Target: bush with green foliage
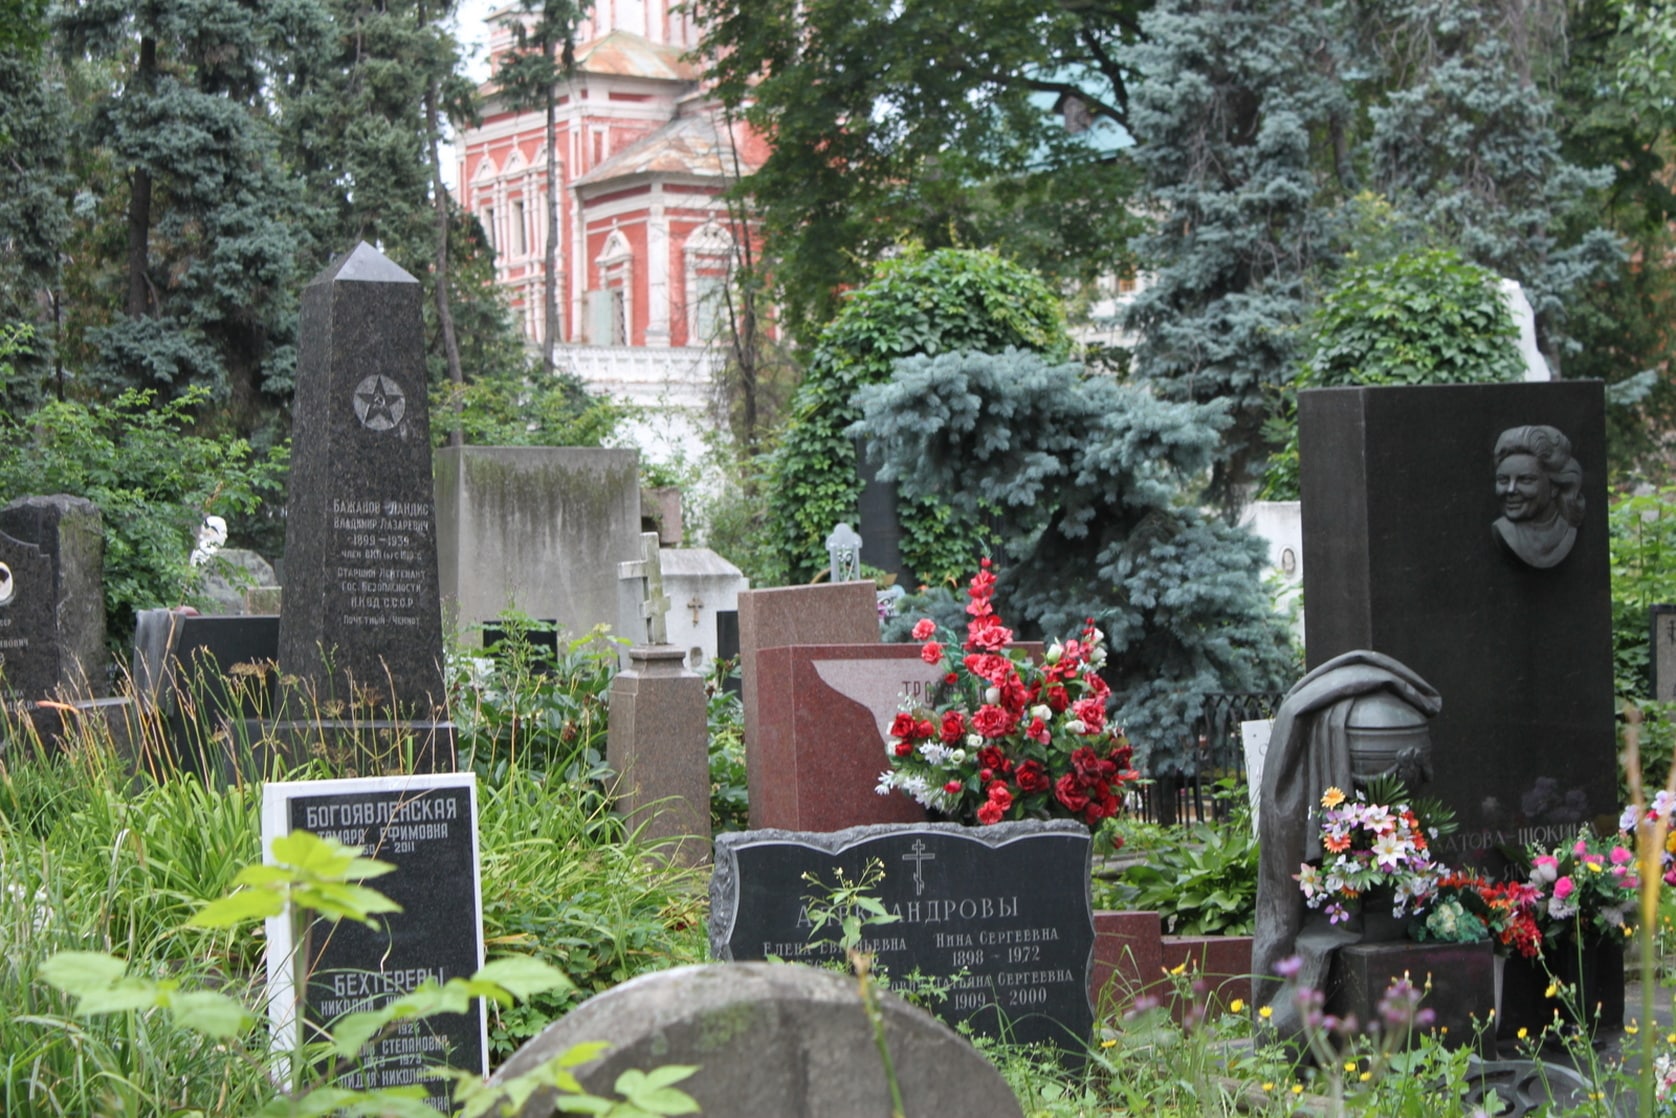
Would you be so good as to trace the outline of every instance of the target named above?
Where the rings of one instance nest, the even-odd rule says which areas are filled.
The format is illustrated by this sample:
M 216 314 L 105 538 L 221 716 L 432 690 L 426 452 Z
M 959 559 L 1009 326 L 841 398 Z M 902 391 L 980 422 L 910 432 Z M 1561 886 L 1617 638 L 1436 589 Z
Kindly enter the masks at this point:
M 1033 274 L 986 251 L 945 249 L 928 253 L 910 250 L 880 265 L 873 280 L 855 292 L 822 333 L 793 404 L 791 419 L 771 462 L 765 489 L 770 495 L 773 546 L 790 582 L 813 580 L 826 565 L 825 538 L 839 520 L 855 524 L 860 491 L 855 444 L 847 429 L 861 414 L 851 400 L 858 388 L 883 382 L 891 375 L 892 361 L 909 356 L 964 352 L 995 353 L 1011 347 L 1060 358 L 1070 350 L 1061 309 L 1055 294 Z M 977 507 L 955 512 L 929 491 L 906 495 L 899 512 L 903 561 L 926 584 L 959 579 L 971 565 L 983 535 Z
M 625 409 L 606 397 L 591 394 L 579 377 L 566 372 L 543 378 L 539 372 L 515 368 L 508 371 L 493 371 L 458 385 L 443 380 L 432 387 L 431 420 L 433 442 L 438 446 L 449 445 L 457 418 L 465 444 L 496 446 L 600 446 L 625 416 Z
M 957 354 L 902 359 L 889 383 L 863 387 L 855 398 L 865 417 L 852 428 L 883 461 L 882 473 L 911 497 L 940 496 L 960 516 L 986 515 L 1007 558 L 999 573 L 997 609 L 1033 637 L 1070 637 L 1092 616 L 1107 634 L 1114 713 L 1152 775 L 1175 771 L 1186 762 L 1192 724 L 1208 692 L 1277 689 L 1293 672 L 1286 630 L 1261 582 L 1266 547 L 1246 531 L 1205 513 L 1191 501 L 1220 448 L 1228 417 L 1226 403 L 1192 404 L 1161 401 L 1148 390 L 1011 350 L 1001 355 Z
M 1104 908 L 1158 911 L 1167 935 L 1249 935 L 1255 923 L 1259 850 L 1249 811 L 1238 806 L 1228 818 L 1167 830 L 1161 840 L 1135 851 L 1141 859 L 1125 868 L 1115 883 L 1096 883 L 1096 906 Z M 1234 790 L 1230 795 L 1244 798 L 1244 788 Z
M 218 514 L 236 527 L 241 515 L 252 515 L 264 494 L 279 492 L 285 446 L 259 461 L 243 439 L 211 439 L 193 433 L 191 410 L 209 398 L 206 388 L 190 388 L 172 400 L 162 401 L 152 391 L 127 390 L 107 404 L 49 400 L 28 414 L 0 413 L 0 503 L 20 497 L 64 493 L 92 500 L 104 515 L 104 585 L 108 637 L 121 645 L 133 631 L 135 610 L 187 603 L 192 597 L 194 572 L 188 560 L 204 515 Z
M 1298 455 L 1296 421 L 1296 392 L 1301 389 L 1361 385 L 1406 385 L 1490 383 L 1517 380 L 1524 369 L 1516 344 L 1517 332 L 1495 274 L 1462 258 L 1454 249 L 1432 248 L 1352 266 L 1339 277 L 1311 317 L 1307 358 L 1267 436 L 1284 446 L 1268 463 L 1263 488 L 1264 499 L 1295 500 L 1298 495 Z

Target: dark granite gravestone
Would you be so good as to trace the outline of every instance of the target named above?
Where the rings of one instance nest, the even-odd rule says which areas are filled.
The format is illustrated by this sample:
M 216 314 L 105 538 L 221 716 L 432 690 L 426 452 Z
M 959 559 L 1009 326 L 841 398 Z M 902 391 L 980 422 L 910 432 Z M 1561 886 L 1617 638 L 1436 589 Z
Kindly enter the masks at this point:
M 1320 389 L 1299 394 L 1307 652 L 1311 668 L 1350 649 L 1373 649 L 1402 661 L 1443 693 L 1443 710 L 1431 723 L 1435 777 L 1425 790 L 1456 810 L 1461 829 L 1438 843 L 1443 860 L 1499 868 L 1498 845 L 1567 840 L 1584 823 L 1617 816 L 1603 390 L 1598 381 L 1494 385 Z M 1568 553 L 1548 567 L 1534 566 L 1503 544 L 1495 524 L 1508 513 L 1498 494 L 1495 450 L 1504 432 L 1544 424 L 1565 433 L 1581 471 L 1582 514 Z
M 740 657 L 740 635 L 738 609 L 730 610 L 717 610 L 715 614 L 717 656 L 719 660 L 731 662 L 735 665 L 735 671 L 730 671 L 723 681 L 723 689 L 735 695 L 742 695 L 742 679 L 736 668 Z
M 17 499 L 0 509 L 0 690 L 28 701 L 45 698 L 86 699 L 105 692 L 105 632 L 102 517 L 97 507 L 83 498 L 57 495 Z
M 280 667 L 302 678 L 322 716 L 333 718 L 332 703 L 371 718 L 422 721 L 443 718 L 442 639 L 432 468 L 419 282 L 364 242 L 314 278 L 302 295 L 285 555 L 285 597 L 280 630 Z
M 139 610 L 132 670 L 136 694 L 161 720 L 169 753 L 165 765 L 201 775 L 218 774 L 225 779 L 241 768 L 229 752 L 235 742 L 225 731 L 240 728 L 244 721 L 273 714 L 280 617 L 243 615 L 205 616 L 178 610 Z
M 265 784 L 263 803 L 263 846 L 298 828 L 361 848 L 364 855 L 395 864 L 396 870 L 367 883 L 400 905 L 402 911 L 381 916 L 377 929 L 344 919 L 333 926 L 320 922 L 306 942 L 311 953 L 303 1012 L 310 1023 L 327 1024 L 347 1013 L 376 1009 L 424 982 L 468 977 L 483 965 L 483 944 L 474 774 L 464 773 Z M 440 1014 L 400 1025 L 375 1043 L 342 1085 L 360 1090 L 422 1083 L 440 1109 L 447 1113 L 451 1081 L 422 1076 L 423 1067 L 441 1065 L 488 1074 L 486 1019 L 480 1000 L 468 1014 Z M 280 1047 L 289 1049 L 294 1035 L 295 946 L 288 921 L 283 917 L 267 922 L 270 1023 Z
M 966 1021 L 983 1034 L 1058 1045 L 1075 1057 L 1091 1039 L 1093 1016 L 1088 984 L 1095 935 L 1089 897 L 1090 835 L 1079 823 L 1058 821 L 1006 823 L 976 829 L 952 824 L 878 825 L 822 834 L 769 830 L 723 834 L 716 838 L 716 867 L 711 886 L 710 941 L 714 958 L 737 961 L 774 957 L 813 964 L 842 959 L 835 928 L 813 942 L 806 905 L 843 877 L 858 882 L 875 861 L 885 873 L 874 894 L 900 921 L 866 928 L 861 944 L 896 983 L 916 969 L 928 977 L 953 980 L 949 995 L 935 1010 L 950 1024 Z M 804 880 L 811 873 L 822 885 Z

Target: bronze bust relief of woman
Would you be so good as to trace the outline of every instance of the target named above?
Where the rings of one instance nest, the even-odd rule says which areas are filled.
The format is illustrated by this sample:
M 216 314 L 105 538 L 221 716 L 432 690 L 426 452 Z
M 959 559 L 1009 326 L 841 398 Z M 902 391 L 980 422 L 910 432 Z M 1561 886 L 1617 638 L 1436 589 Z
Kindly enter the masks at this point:
M 1506 429 L 1497 439 L 1494 452 L 1496 493 L 1504 515 L 1493 523 L 1493 531 L 1500 542 L 1527 565 L 1541 569 L 1551 568 L 1561 562 L 1572 550 L 1585 507 L 1581 491 L 1582 469 L 1572 454 L 1569 439 L 1552 426 L 1530 425 Z

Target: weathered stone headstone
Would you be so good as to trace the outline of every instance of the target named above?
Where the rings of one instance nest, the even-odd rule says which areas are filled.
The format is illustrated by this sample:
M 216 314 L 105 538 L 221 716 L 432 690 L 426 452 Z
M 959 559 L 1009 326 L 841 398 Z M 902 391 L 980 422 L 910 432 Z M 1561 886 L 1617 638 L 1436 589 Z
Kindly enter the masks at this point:
M 822 934 L 830 940 L 812 942 L 807 904 L 843 876 L 861 882 L 873 862 L 884 870 L 874 894 L 899 921 L 865 928 L 862 945 L 897 982 L 916 969 L 927 976 L 952 980 L 952 988 L 936 1012 L 951 1024 L 967 1020 L 976 1031 L 1025 1043 L 1047 1042 L 1077 1054 L 1091 1040 L 1093 1017 L 1088 988 L 1095 935 L 1089 898 L 1090 835 L 1079 823 L 1057 821 L 1012 823 L 976 828 L 947 824 L 872 826 L 825 834 L 770 830 L 722 834 L 716 839 L 716 870 L 712 878 L 710 936 L 713 956 L 729 960 L 776 958 L 817 963 L 842 958 L 834 928 Z
M 526 616 L 553 619 L 569 639 L 579 638 L 601 624 L 619 627 L 616 564 L 638 557 L 639 512 L 638 453 L 630 449 L 468 446 L 443 448 L 435 453 L 439 567 L 445 617 L 469 641 L 473 628 L 512 609 Z
M 1653 605 L 1650 610 L 1651 678 L 1649 683 L 1653 700 L 1663 702 L 1676 701 L 1676 605 Z
M 756 962 L 682 967 L 644 975 L 593 997 L 528 1043 L 496 1072 L 495 1084 L 529 1072 L 581 1043 L 609 1039 L 606 1053 L 574 1070 L 584 1089 L 608 1097 L 622 1072 L 694 1064 L 698 1071 L 676 1086 L 696 1100 L 704 1114 L 741 1118 L 860 1118 L 891 1113 L 891 1095 L 871 1026 L 861 1004 L 854 979 L 807 967 Z M 911 1115 L 958 1115 L 962 1118 L 1022 1118 L 1017 1098 L 991 1064 L 952 1029 L 889 993 L 880 995 L 880 1009 L 905 1112 Z M 512 1115 L 517 1118 L 552 1115 L 554 1094 L 540 1090 Z
M 334 838 L 398 868 L 368 883 L 403 907 L 401 912 L 383 915 L 376 929 L 349 920 L 319 925 L 305 942 L 309 952 L 303 1010 L 307 1022 L 326 1025 L 345 1014 L 379 1008 L 425 981 L 468 977 L 484 964 L 474 774 L 460 773 L 327 781 L 268 783 L 263 788 L 263 843 L 271 858 L 272 840 L 298 829 Z M 486 1022 L 481 1000 L 467 1014 L 440 1014 L 399 1025 L 362 1055 L 360 1064 L 341 1085 L 357 1089 L 422 1084 L 435 1105 L 447 1113 L 451 1081 L 425 1077 L 422 1068 L 439 1064 L 487 1075 L 488 1056 Z M 289 922 L 282 916 L 267 922 L 270 1023 L 279 1048 L 291 1050 L 294 1040 L 298 950 Z
M 748 767 L 751 826 L 799 831 L 834 831 L 863 824 L 924 821 L 924 809 L 900 791 L 882 797 L 875 792 L 880 773 L 889 768 L 886 752 L 890 725 L 906 698 L 924 702 L 942 677 L 941 667 L 923 662 L 918 644 L 800 645 L 762 650 L 758 656 L 757 765 Z
M 285 608 L 281 620 L 280 663 L 284 671 L 302 678 L 316 705 L 340 704 L 373 717 L 424 722 L 445 717 L 440 606 L 430 438 L 419 283 L 364 242 L 323 271 L 306 287 L 302 296 L 292 462 L 287 508 Z
M 648 532 L 641 537 L 644 558 L 620 565 L 620 578 L 640 586 L 641 642 L 629 647 L 629 665 L 615 676 L 610 687 L 607 761 L 619 776 L 615 791 L 619 808 L 647 840 L 674 840 L 673 857 L 689 862 L 701 862 L 708 856 L 710 828 L 707 708 L 702 680 L 684 666 L 685 651 L 667 643 L 664 615 L 671 602 L 663 590 L 657 534 Z
M 247 549 L 222 547 L 206 560 L 203 596 L 206 601 L 204 613 L 215 615 L 236 615 L 254 612 L 248 608 L 248 594 L 252 589 L 275 586 L 277 581 L 273 567 L 259 553 Z M 266 612 L 278 614 L 277 609 Z
M 105 632 L 102 517 L 97 507 L 83 498 L 57 496 L 21 498 L 0 509 L 0 691 L 28 701 L 52 697 L 84 699 L 105 692 Z
M 1440 841 L 1438 855 L 1452 864 L 1495 865 L 1497 845 L 1565 841 L 1581 824 L 1617 813 L 1603 389 L 1599 382 L 1322 389 L 1299 394 L 1308 662 L 1312 668 L 1349 649 L 1368 648 L 1396 658 L 1447 692 L 1447 703 L 1431 725 L 1435 774 L 1427 790 L 1457 811 L 1461 829 Z M 1536 487 L 1557 497 L 1575 491 L 1582 506 L 1567 555 L 1547 567 L 1533 566 L 1503 542 L 1500 519 L 1528 523 L 1531 512 L 1501 493 L 1495 451 L 1509 431 L 1546 425 L 1566 433 L 1580 478 L 1567 474 L 1536 478 Z
M 759 748 L 757 703 L 762 692 L 757 683 L 758 653 L 763 649 L 802 644 L 843 644 L 872 643 L 878 641 L 878 622 L 875 586 L 870 580 L 846 583 L 753 590 L 738 594 L 740 652 L 748 778 L 752 788 L 764 786 L 773 774 L 764 768 Z M 751 825 L 763 826 L 753 803 Z

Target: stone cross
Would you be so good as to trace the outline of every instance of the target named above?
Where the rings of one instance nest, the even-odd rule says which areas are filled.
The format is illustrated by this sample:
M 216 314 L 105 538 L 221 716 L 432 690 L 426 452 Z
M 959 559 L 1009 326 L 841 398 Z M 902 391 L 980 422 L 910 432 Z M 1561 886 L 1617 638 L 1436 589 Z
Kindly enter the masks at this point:
M 912 861 L 914 865 L 913 879 L 915 887 L 915 895 L 919 897 L 923 893 L 925 886 L 923 874 L 923 862 L 927 860 L 934 860 L 937 856 L 927 850 L 922 839 L 917 839 L 909 853 L 905 853 L 900 857 L 905 861 Z
M 641 580 L 639 615 L 646 624 L 644 636 L 646 644 L 659 645 L 668 644 L 666 614 L 672 603 L 664 592 L 659 551 L 659 534 L 655 533 L 640 533 L 641 559 L 618 564 L 620 578 L 636 578 Z
M 834 583 L 859 580 L 860 576 L 860 554 L 863 540 L 848 523 L 839 522 L 825 541 L 831 564 L 830 580 Z

